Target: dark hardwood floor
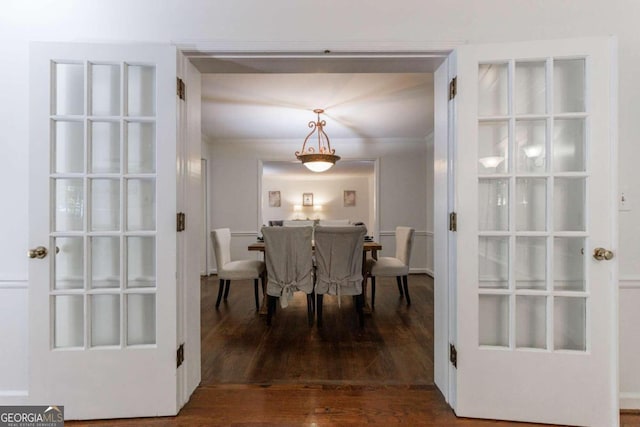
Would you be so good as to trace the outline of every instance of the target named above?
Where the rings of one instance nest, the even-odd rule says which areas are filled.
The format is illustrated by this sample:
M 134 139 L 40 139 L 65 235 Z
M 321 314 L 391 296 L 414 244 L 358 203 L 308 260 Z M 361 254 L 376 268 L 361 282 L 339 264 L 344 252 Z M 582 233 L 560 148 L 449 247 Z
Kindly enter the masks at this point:
M 537 424 L 516 423 L 457 418 L 433 383 L 433 281 L 427 276 L 413 274 L 410 278 L 412 306 L 408 308 L 398 297 L 395 279 L 378 278 L 375 312 L 367 317 L 364 330 L 359 330 L 354 307 L 350 299 L 344 296 L 338 309 L 335 298 L 325 298 L 324 329 L 308 328 L 306 314 L 306 302 L 301 293 L 287 309 L 278 309 L 271 328 L 266 328 L 265 319 L 255 313 L 252 282 L 234 281 L 228 300 L 215 309 L 218 282 L 215 276 L 202 279 L 202 382 L 189 401 L 176 417 L 71 422 L 67 425 L 152 426 L 332 426 L 376 424 L 380 425 L 437 426 L 532 426 Z M 622 427 L 640 427 L 640 414 L 623 414 L 620 422 Z
M 339 308 L 336 297 L 326 296 L 324 304 L 324 325 L 322 329 L 307 326 L 306 294 L 296 293 L 294 299 L 286 309 L 278 309 L 270 328 L 266 326 L 264 317 L 256 315 L 251 296 L 252 281 L 233 281 L 228 301 L 215 310 L 214 305 L 218 285 L 216 279 L 204 279 L 202 289 L 202 384 L 304 384 L 433 385 L 433 280 L 427 275 L 415 275 L 410 280 L 412 306 L 408 308 L 403 300 L 399 299 L 395 279 L 379 278 L 377 286 L 377 304 L 372 315 L 366 317 L 364 330 L 358 327 L 355 308 L 351 297 L 343 296 Z

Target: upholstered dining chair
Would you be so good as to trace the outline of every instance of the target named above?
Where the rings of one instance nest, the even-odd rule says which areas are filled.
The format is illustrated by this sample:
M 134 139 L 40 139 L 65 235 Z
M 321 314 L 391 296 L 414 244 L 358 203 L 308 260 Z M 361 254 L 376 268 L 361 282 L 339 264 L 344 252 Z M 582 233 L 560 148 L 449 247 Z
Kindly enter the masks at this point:
M 396 248 L 395 257 L 380 257 L 376 260 L 367 258 L 366 265 L 367 276 L 371 276 L 371 308 L 373 309 L 375 305 L 376 281 L 376 277 L 396 277 L 397 286 L 401 297 L 405 297 L 407 305 L 411 304 L 408 286 L 408 273 L 414 234 L 414 229 L 409 227 L 398 226 L 395 233 L 396 241 Z
M 268 309 L 267 318 L 267 325 L 271 325 L 271 321 L 278 299 L 282 308 L 286 308 L 293 297 L 293 292 L 300 291 L 307 293 L 307 309 L 309 326 L 313 325 L 314 312 L 313 307 L 313 274 L 312 251 L 312 226 L 304 227 L 263 227 L 261 231 L 264 239 L 265 247 L 265 260 L 267 272 L 267 285 L 266 289 Z
M 323 327 L 323 294 L 336 295 L 339 303 L 341 295 L 350 295 L 355 296 L 357 313 L 359 318 L 360 328 L 364 327 L 364 320 L 363 309 L 364 301 L 362 285 L 362 264 L 364 237 L 366 233 L 366 226 L 346 226 L 342 227 L 332 226 L 315 226 L 315 235 L 316 283 L 315 287 L 317 323 L 318 327 Z
M 256 311 L 259 311 L 259 300 L 258 279 L 262 279 L 264 284 L 265 262 L 258 260 L 240 260 L 232 261 L 230 248 L 231 240 L 231 233 L 229 227 L 212 230 L 211 235 L 217 266 L 217 273 L 219 280 L 219 288 L 216 303 L 216 308 L 219 307 L 224 291 L 224 300 L 227 300 L 230 288 L 231 280 L 243 280 L 254 279 L 254 292 Z

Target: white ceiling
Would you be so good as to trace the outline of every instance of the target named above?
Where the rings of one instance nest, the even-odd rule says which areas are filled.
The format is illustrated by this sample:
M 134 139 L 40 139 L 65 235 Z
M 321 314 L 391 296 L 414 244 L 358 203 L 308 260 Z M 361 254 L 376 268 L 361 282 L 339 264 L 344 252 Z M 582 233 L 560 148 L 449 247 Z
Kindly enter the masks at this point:
M 314 108 L 322 108 L 326 111 L 322 117 L 327 123 L 325 130 L 331 139 L 356 138 L 424 138 L 433 130 L 433 75 L 422 73 L 349 74 L 341 73 L 298 73 L 292 74 L 203 74 L 202 100 L 203 130 L 209 141 L 236 139 L 297 139 L 301 142 L 309 131 L 307 123 L 315 118 Z
M 368 139 L 425 138 L 433 131 L 433 72 L 443 59 L 439 56 L 397 57 L 324 56 L 285 58 L 262 55 L 232 57 L 192 57 L 191 60 L 202 73 L 202 130 L 210 144 L 222 140 L 275 139 L 302 141 L 309 132 L 308 122 L 317 119 L 313 109 L 321 108 L 326 111 L 320 118 L 326 120 L 325 131 L 331 140 L 350 138 Z M 354 168 L 353 173 L 362 173 Z

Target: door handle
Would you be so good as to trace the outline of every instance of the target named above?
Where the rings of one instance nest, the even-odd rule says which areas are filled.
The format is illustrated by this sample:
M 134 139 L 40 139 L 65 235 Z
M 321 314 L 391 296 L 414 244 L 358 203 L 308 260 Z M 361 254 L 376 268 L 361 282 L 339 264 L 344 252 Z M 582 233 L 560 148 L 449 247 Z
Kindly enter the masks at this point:
M 599 247 L 594 249 L 593 257 L 597 260 L 601 261 L 604 260 L 611 260 L 614 256 L 613 252 L 604 248 Z
M 35 258 L 42 259 L 46 257 L 48 253 L 48 251 L 46 247 L 42 246 L 39 246 L 34 249 L 29 249 L 28 254 L 29 258 Z

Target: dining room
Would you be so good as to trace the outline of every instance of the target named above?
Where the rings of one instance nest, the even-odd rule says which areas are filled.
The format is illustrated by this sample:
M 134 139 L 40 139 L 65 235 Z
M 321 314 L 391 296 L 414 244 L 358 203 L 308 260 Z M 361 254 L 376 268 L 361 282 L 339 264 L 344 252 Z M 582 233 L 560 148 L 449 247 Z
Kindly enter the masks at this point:
M 207 178 L 205 191 L 207 212 L 203 232 L 201 302 L 202 384 L 321 384 L 325 386 L 433 386 L 433 325 L 434 321 L 433 258 L 433 74 L 420 70 L 365 73 L 343 68 L 332 72 L 296 72 L 206 73 L 202 78 L 203 157 Z M 288 221 L 314 221 L 342 221 L 365 224 L 368 237 L 381 245 L 380 256 L 395 256 L 397 226 L 414 228 L 408 282 L 411 293 L 411 305 L 399 295 L 395 277 L 378 277 L 375 307 L 372 311 L 369 293 L 364 328 L 359 328 L 352 300 L 344 295 L 339 306 L 335 297 L 325 299 L 323 328 L 307 326 L 305 296 L 298 292 L 286 309 L 278 308 L 271 327 L 267 327 L 264 316 L 255 313 L 252 280 L 232 281 L 228 297 L 216 308 L 218 289 L 217 268 L 209 231 L 229 227 L 231 259 L 263 259 L 261 253 L 248 250 L 261 236 L 261 227 Z M 319 108 L 323 108 L 324 129 L 339 160 L 327 172 L 310 172 L 296 158 Z

